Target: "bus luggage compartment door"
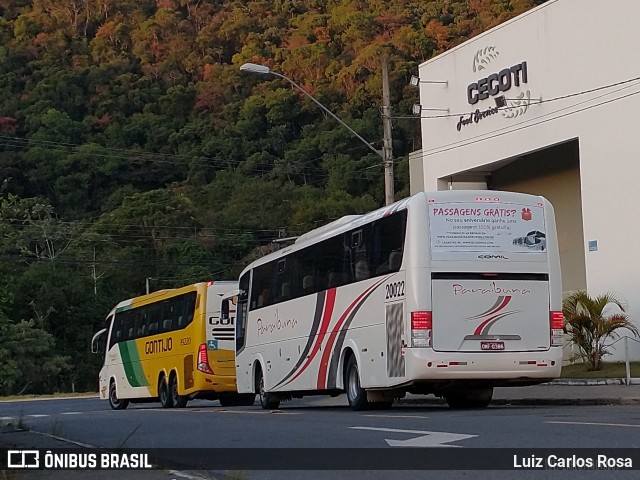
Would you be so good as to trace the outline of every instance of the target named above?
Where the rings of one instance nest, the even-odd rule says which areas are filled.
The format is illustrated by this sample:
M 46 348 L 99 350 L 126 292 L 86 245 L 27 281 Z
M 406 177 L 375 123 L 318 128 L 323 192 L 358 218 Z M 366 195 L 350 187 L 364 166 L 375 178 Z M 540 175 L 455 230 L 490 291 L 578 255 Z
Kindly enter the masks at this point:
M 433 348 L 437 351 L 492 352 L 542 351 L 550 349 L 549 297 L 548 280 L 502 280 L 434 279 L 432 283 L 433 337 Z

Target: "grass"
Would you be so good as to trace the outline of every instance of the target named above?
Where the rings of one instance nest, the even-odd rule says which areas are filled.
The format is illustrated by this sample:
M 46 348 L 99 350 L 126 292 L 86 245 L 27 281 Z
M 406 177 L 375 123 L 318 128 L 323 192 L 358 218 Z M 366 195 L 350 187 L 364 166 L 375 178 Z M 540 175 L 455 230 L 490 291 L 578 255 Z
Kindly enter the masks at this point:
M 602 369 L 597 371 L 587 371 L 586 366 L 580 363 L 564 366 L 563 365 L 561 376 L 563 378 L 626 378 L 625 362 L 613 362 L 611 363 L 603 363 Z M 632 378 L 640 378 L 640 362 L 630 362 L 630 370 Z
M 37 400 L 44 399 L 69 398 L 93 396 L 99 396 L 98 392 L 86 392 L 84 393 L 64 393 L 44 394 L 40 395 L 32 394 L 18 395 L 0 396 L 0 401 L 14 401 L 18 400 L 39 399 Z

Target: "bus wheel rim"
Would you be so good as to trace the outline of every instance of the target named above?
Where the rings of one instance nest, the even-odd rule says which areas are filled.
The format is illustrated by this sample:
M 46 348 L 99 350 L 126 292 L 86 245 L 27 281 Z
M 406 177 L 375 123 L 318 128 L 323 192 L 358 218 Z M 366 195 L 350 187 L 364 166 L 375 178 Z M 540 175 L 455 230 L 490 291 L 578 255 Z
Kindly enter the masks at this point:
M 353 400 L 357 397 L 358 393 L 359 387 L 357 376 L 357 369 L 352 367 L 349 371 L 348 380 L 348 386 L 349 398 Z

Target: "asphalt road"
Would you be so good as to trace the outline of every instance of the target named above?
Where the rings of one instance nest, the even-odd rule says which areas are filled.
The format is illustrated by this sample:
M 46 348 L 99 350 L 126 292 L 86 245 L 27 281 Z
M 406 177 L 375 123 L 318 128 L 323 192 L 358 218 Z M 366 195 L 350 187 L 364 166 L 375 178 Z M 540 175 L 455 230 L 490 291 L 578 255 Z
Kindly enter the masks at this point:
M 0 403 L 0 418 L 13 418 L 30 429 L 70 440 L 79 444 L 111 449 L 126 448 L 188 448 L 194 458 L 208 448 L 207 456 L 228 448 L 226 456 L 246 455 L 247 459 L 257 452 L 251 448 L 271 448 L 274 465 L 288 465 L 305 459 L 322 468 L 331 468 L 332 461 L 345 461 L 345 455 L 355 461 L 362 452 L 345 448 L 361 448 L 380 465 L 391 451 L 427 456 L 439 451 L 445 456 L 451 449 L 416 450 L 391 447 L 463 447 L 471 457 L 478 456 L 477 448 L 549 448 L 555 450 L 563 448 L 640 448 L 640 411 L 637 406 L 616 405 L 602 406 L 493 406 L 480 410 L 458 411 L 439 405 L 401 406 L 388 410 L 353 412 L 346 407 L 344 398 L 332 399 L 320 397 L 283 403 L 279 411 L 264 411 L 259 406 L 221 408 L 217 402 L 193 401 L 184 409 L 162 409 L 157 403 L 133 405 L 124 411 L 112 411 L 106 402 L 93 398 Z M 294 471 L 248 471 L 240 477 L 249 479 L 332 478 L 365 479 L 412 478 L 511 478 L 515 472 L 476 471 L 472 476 L 470 471 L 407 471 L 403 472 L 378 470 L 367 472 L 315 470 L 311 476 Z M 518 478 L 573 478 L 609 478 L 622 479 L 639 477 L 637 471 L 573 471 L 551 472 L 522 471 L 517 473 Z M 210 477 L 219 478 L 225 475 L 209 464 L 202 466 Z

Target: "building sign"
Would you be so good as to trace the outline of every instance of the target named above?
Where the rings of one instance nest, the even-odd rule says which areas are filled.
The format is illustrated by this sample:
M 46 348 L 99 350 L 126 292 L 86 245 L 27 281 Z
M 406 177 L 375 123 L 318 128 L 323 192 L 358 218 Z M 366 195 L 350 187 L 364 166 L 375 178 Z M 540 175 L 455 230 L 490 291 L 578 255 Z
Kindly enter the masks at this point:
M 459 132 L 466 126 L 479 123 L 481 120 L 500 113 L 504 118 L 512 119 L 525 114 L 531 102 L 530 90 L 522 91 L 518 94 L 509 95 L 513 98 L 507 99 L 504 94 L 515 88 L 523 88 L 528 82 L 528 75 L 527 62 L 523 61 L 517 64 L 499 69 L 468 85 L 466 90 L 467 101 L 470 105 L 479 107 L 467 115 L 460 115 L 456 128 Z M 488 69 L 495 60 L 499 57 L 500 53 L 495 46 L 488 46 L 477 51 L 473 59 L 473 71 L 478 72 Z M 482 101 L 493 98 L 495 104 L 482 107 Z
M 489 98 L 489 96 L 495 96 L 502 92 L 507 92 L 514 86 L 520 86 L 521 83 L 526 84 L 528 80 L 527 67 L 527 62 L 522 62 L 511 67 L 500 70 L 498 73 L 494 73 L 471 84 L 467 88 L 467 97 L 469 105 L 474 105 L 480 101 Z

